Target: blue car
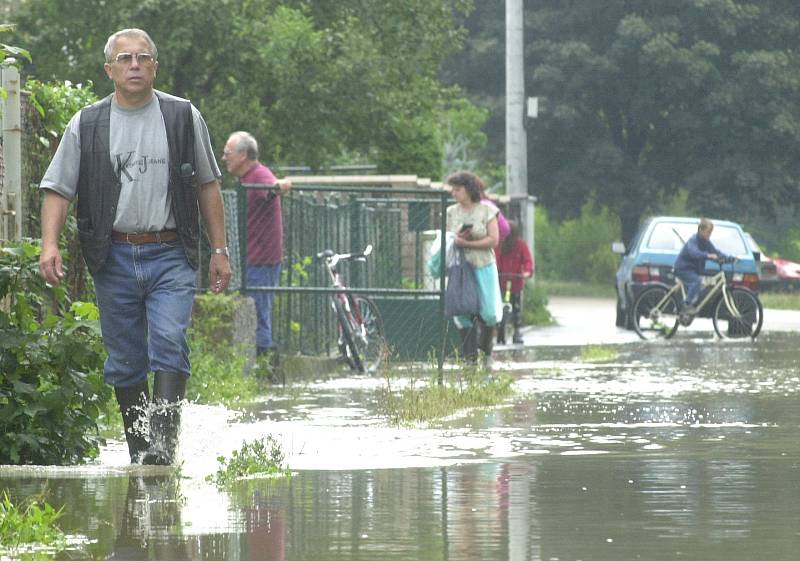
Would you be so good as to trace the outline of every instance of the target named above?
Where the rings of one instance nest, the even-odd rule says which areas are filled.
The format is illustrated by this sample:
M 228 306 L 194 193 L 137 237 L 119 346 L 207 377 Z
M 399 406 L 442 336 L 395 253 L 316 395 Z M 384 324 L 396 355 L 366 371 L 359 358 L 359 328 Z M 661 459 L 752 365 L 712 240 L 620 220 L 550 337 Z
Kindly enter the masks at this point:
M 638 295 L 651 283 L 657 282 L 669 285 L 674 283 L 673 265 L 686 240 L 698 231 L 699 218 L 658 216 L 647 219 L 640 227 L 627 249 L 621 242 L 615 242 L 612 246 L 613 251 L 623 256 L 616 275 L 616 289 L 617 297 L 616 326 L 631 329 L 630 311 Z M 758 292 L 760 253 L 751 250 L 742 227 L 734 222 L 711 219 L 715 226 L 711 238 L 712 243 L 725 253 L 738 258 L 732 283 Z M 707 260 L 705 273 L 712 275 L 719 271 L 718 264 Z M 725 265 L 728 271 L 732 265 Z

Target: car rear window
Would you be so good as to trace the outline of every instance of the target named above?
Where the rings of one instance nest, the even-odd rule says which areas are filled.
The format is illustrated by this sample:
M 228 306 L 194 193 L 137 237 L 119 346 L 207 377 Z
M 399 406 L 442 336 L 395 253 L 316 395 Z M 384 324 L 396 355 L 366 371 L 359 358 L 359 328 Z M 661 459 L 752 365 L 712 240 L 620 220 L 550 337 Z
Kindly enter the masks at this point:
M 679 252 L 690 237 L 697 232 L 697 224 L 660 222 L 655 225 L 647 242 L 647 249 Z M 743 237 L 735 227 L 721 225 L 715 227 L 711 236 L 711 242 L 724 253 L 736 256 L 748 254 Z

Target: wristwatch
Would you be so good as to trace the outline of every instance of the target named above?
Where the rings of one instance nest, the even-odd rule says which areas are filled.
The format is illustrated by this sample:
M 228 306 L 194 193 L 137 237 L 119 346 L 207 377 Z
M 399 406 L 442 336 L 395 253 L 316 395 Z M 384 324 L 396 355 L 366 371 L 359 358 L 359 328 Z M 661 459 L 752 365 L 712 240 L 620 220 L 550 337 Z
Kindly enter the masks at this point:
M 225 257 L 229 257 L 229 250 L 227 246 L 223 247 L 217 248 L 212 248 L 212 253 L 215 254 L 221 254 L 227 256 Z

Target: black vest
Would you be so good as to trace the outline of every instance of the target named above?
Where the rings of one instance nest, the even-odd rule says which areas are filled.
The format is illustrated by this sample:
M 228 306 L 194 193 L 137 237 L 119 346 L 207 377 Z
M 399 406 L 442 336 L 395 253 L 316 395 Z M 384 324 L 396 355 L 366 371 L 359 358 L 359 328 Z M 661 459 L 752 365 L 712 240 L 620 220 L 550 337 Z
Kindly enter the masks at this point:
M 110 155 L 110 125 L 111 95 L 82 110 L 80 118 L 80 141 L 81 149 L 77 196 L 77 221 L 82 253 L 92 275 L 100 270 L 108 257 L 111 245 L 111 234 L 121 190 L 121 181 L 113 166 Z M 156 92 L 165 124 L 169 155 L 169 181 L 168 188 L 171 195 L 171 207 L 180 239 L 189 263 L 195 270 L 198 265 L 199 217 L 197 194 L 193 181 L 195 167 L 195 141 L 191 103 L 185 100 L 165 97 L 161 92 Z

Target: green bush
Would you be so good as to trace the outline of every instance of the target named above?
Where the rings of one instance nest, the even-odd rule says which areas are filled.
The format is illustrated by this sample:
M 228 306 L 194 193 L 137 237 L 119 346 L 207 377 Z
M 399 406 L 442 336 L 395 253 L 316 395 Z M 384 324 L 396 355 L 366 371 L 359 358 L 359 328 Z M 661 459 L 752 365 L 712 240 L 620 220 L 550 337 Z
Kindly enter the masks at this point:
M 555 322 L 547 307 L 548 303 L 548 297 L 546 289 L 539 283 L 528 281 L 523 295 L 522 310 L 522 321 L 523 325 L 531 325 L 542 326 L 551 325 Z
M 573 280 L 585 282 L 612 282 L 618 263 L 618 258 L 610 249 L 612 242 L 620 239 L 620 219 L 607 209 L 588 203 L 582 209 L 580 217 L 556 224 L 549 221 L 545 210 L 540 207 L 536 209 L 535 224 L 536 254 L 536 272 L 540 277 L 549 280 Z
M 39 245 L 29 239 L 16 246 L 0 248 L 0 375 L 0 464 L 73 464 L 95 457 L 102 440 L 98 433 L 97 420 L 110 397 L 110 389 L 103 383 L 101 371 L 105 354 L 100 339 L 97 308 L 93 304 L 82 302 L 69 303 L 65 288 L 48 288 L 38 275 Z

